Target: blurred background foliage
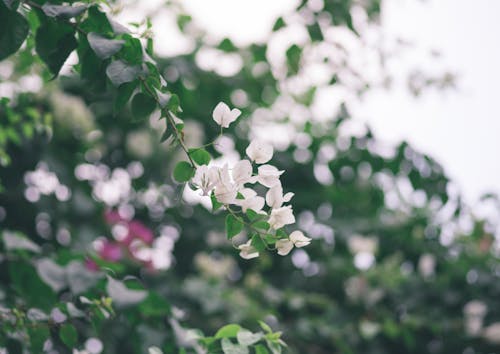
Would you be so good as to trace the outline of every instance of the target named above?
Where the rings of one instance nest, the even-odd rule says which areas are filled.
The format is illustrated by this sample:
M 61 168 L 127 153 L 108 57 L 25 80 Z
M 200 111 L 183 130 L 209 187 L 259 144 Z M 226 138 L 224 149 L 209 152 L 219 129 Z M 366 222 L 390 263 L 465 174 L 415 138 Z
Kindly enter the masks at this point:
M 244 116 L 207 150 L 215 157 L 242 154 L 250 138 L 260 136 L 275 143 L 274 164 L 284 171 L 283 188 L 295 192 L 294 206 L 299 228 L 315 240 L 311 245 L 284 257 L 266 253 L 254 261 L 241 260 L 223 232 L 224 219 L 171 179 L 172 167 L 183 157 L 176 148 L 160 141 L 165 126 L 159 123 L 157 112 L 141 122 L 133 118 L 129 105 L 117 111 L 114 101 L 118 91 L 107 82 L 101 66 L 84 69 L 78 64 L 55 79 L 34 52 L 35 42 L 30 35 L 19 52 L 0 63 L 0 84 L 3 98 L 0 104 L 0 183 L 0 227 L 3 237 L 0 256 L 0 346 L 12 352 L 69 352 L 68 347 L 93 349 L 87 338 L 99 338 L 106 353 L 141 353 L 154 344 L 167 353 L 201 350 L 189 340 L 189 327 L 210 335 L 229 322 L 257 331 L 259 319 L 282 332 L 290 353 L 465 353 L 500 353 L 500 267 L 496 240 L 499 200 L 492 194 L 483 201 L 497 207 L 491 220 L 478 219 L 462 200 L 438 162 L 403 143 L 394 148 L 383 143 L 349 113 L 349 103 L 329 99 L 330 88 L 358 97 L 375 85 L 384 85 L 391 80 L 383 66 L 388 54 L 375 46 L 379 57 L 361 58 L 380 68 L 377 78 L 352 66 L 355 59 L 346 42 L 362 48 L 369 45 L 359 29 L 363 26 L 377 27 L 381 7 L 380 0 L 301 1 L 296 11 L 277 19 L 269 42 L 237 47 L 228 38 L 218 43 L 208 39 L 178 1 L 164 4 L 177 18 L 179 30 L 195 44 L 189 54 L 155 58 L 170 90 L 179 96 L 185 125 L 184 134 L 189 146 L 200 146 L 215 139 L 219 132 L 210 115 L 216 103 L 222 100 L 242 109 Z M 299 43 L 289 43 L 278 52 L 269 50 L 269 45 L 295 25 L 306 31 L 308 37 Z M 146 22 L 128 26 L 146 42 L 152 28 Z M 443 72 L 443 79 L 427 77 L 419 82 L 446 87 L 451 77 Z M 143 243 L 121 243 L 124 228 Z M 32 27 L 37 25 L 35 16 L 20 5 Z M 314 108 L 321 99 L 328 113 L 318 114 Z M 144 244 L 152 245 L 155 255 L 140 252 Z M 104 278 L 103 272 L 128 284 Z M 36 326 L 37 321 L 46 321 L 49 326 Z

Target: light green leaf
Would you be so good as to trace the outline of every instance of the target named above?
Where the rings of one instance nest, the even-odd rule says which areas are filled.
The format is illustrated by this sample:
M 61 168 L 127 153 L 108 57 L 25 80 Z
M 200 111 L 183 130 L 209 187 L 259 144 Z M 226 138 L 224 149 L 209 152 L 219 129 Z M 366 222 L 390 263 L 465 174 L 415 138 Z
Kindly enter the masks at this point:
M 237 324 L 228 324 L 219 329 L 215 335 L 216 340 L 217 339 L 226 338 L 231 338 L 236 337 L 241 328 L 241 326 Z

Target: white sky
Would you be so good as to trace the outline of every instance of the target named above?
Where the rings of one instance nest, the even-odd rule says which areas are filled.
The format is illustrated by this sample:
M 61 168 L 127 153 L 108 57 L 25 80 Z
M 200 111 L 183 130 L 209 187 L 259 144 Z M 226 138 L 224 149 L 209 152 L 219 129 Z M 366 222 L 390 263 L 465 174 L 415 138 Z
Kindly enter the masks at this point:
M 500 101 L 499 91 L 497 86 L 500 81 L 500 42 L 498 36 L 500 32 L 500 0 L 385 0 L 381 29 L 388 35 L 412 41 L 422 54 L 431 49 L 439 50 L 442 54 L 439 67 L 449 69 L 458 75 L 458 90 L 445 92 L 431 90 L 418 98 L 411 96 L 403 85 L 396 85 L 390 91 L 382 90 L 370 92 L 357 113 L 361 119 L 368 121 L 379 138 L 390 143 L 397 143 L 404 139 L 420 150 L 430 154 L 443 164 L 447 172 L 464 192 L 467 199 L 472 202 L 485 192 L 492 191 L 500 192 L 500 107 L 496 101 Z M 293 9 L 297 5 L 297 0 L 255 0 L 251 1 L 235 0 L 182 0 L 183 4 L 198 23 L 214 36 L 220 38 L 228 36 L 238 43 L 243 44 L 256 40 L 265 40 L 276 18 L 281 14 Z M 168 23 L 174 23 L 167 14 L 159 14 L 154 22 L 158 41 L 156 48 L 160 54 L 172 54 L 186 46 Z M 424 58 L 409 50 L 410 56 L 402 58 L 403 63 L 395 74 L 401 78 L 408 69 L 423 66 L 429 69 L 429 60 L 424 65 Z M 155 9 L 160 0 L 150 0 L 139 3 Z M 127 20 L 136 15 L 143 16 L 143 12 L 137 12 L 130 8 Z

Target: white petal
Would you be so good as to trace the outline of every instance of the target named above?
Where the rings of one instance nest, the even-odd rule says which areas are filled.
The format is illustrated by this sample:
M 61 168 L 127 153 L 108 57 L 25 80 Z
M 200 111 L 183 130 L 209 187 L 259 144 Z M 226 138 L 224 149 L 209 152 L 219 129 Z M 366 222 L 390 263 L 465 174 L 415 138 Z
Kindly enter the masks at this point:
M 294 195 L 294 193 L 293 192 L 290 192 L 286 193 L 283 197 L 283 202 L 289 202 L 292 198 Z
M 299 248 L 302 247 L 309 245 L 312 239 L 308 237 L 305 236 L 301 231 L 297 230 L 293 232 L 292 232 L 289 237 L 295 246 Z
M 290 253 L 290 252 L 293 248 L 294 245 L 293 244 L 289 239 L 281 239 L 276 242 L 277 253 L 280 255 L 284 256 Z
M 220 125 L 224 127 L 224 116 L 228 114 L 230 110 L 228 106 L 223 102 L 219 102 L 215 108 L 212 115 L 215 122 Z
M 249 160 L 240 160 L 233 168 L 232 173 L 234 181 L 239 184 L 243 184 L 247 182 L 250 178 L 252 174 L 252 166 Z
M 258 164 L 262 164 L 267 162 L 272 159 L 273 153 L 273 146 L 261 140 L 253 140 L 249 145 L 246 150 L 246 154 L 250 159 Z
M 280 184 L 278 184 L 270 188 L 266 194 L 266 204 L 272 208 L 277 208 L 281 207 L 282 203 L 283 203 L 282 188 Z

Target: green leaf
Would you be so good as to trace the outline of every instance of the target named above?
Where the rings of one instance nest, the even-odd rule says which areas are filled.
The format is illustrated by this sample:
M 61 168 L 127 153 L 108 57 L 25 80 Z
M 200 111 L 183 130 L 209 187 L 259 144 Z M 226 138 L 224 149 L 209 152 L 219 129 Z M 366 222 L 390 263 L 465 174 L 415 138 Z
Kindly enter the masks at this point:
M 255 347 L 255 354 L 269 354 L 269 352 L 266 348 L 266 347 L 260 344 L 256 346 Z
M 106 290 L 108 294 L 113 300 L 113 302 L 120 306 L 129 306 L 137 304 L 143 301 L 147 296 L 148 292 L 144 290 L 133 289 L 129 289 L 123 282 L 112 278 L 108 276 L 108 281 L 106 286 Z
M 189 162 L 185 161 L 182 161 L 177 163 L 174 169 L 173 174 L 174 179 L 178 182 L 181 183 L 189 181 L 194 175 L 195 171 L 193 167 Z
M 219 209 L 223 204 L 217 201 L 217 200 L 215 196 L 213 192 L 210 196 L 212 204 L 212 208 L 214 212 L 215 211 Z
M 120 50 L 125 42 L 126 41 L 120 40 L 115 40 L 106 38 L 96 33 L 92 32 L 87 35 L 87 39 L 91 48 L 96 54 L 99 58 L 104 59 L 109 58 Z
M 210 154 L 204 149 L 201 148 L 197 149 L 191 149 L 189 150 L 189 154 L 194 161 L 199 165 L 208 165 L 211 159 L 211 158 Z
M 256 234 L 252 236 L 251 240 L 251 244 L 257 251 L 261 252 L 265 250 L 266 248 L 266 244 L 262 239 L 260 235 Z
M 29 25 L 25 18 L 15 11 L 11 11 L 5 6 L 3 2 L 0 2 L 0 60 L 2 60 L 14 53 L 19 49 L 29 33 Z
M 294 45 L 290 46 L 286 52 L 288 70 L 290 74 L 297 74 L 299 70 L 302 51 L 302 49 L 298 46 L 294 44 Z
M 13 262 L 8 262 L 9 277 L 11 281 L 13 289 L 22 296 L 25 301 L 31 306 L 46 310 L 50 310 L 53 306 L 56 300 L 55 294 L 48 285 L 43 282 L 38 275 L 36 270 L 32 265 L 21 262 L 11 261 Z
M 126 83 L 123 84 L 118 87 L 117 94 L 114 103 L 113 109 L 115 114 L 121 111 L 130 99 L 131 96 L 136 88 L 138 84 L 138 81 L 134 81 Z
M 216 339 L 227 338 L 231 338 L 236 337 L 241 328 L 241 326 L 237 324 L 228 324 L 219 329 L 216 333 L 215 336 Z
M 251 209 L 247 209 L 246 214 L 248 218 L 250 221 L 254 221 L 263 216 L 259 214 L 258 213 Z
M 116 60 L 109 64 L 106 69 L 106 73 L 108 77 L 115 86 L 119 86 L 124 83 L 130 82 L 136 79 L 140 75 L 142 71 L 140 66 L 136 65 L 132 66 L 128 64 L 121 60 Z
M 233 43 L 230 39 L 226 38 L 219 43 L 218 48 L 219 49 L 225 52 L 233 52 L 238 50 L 238 49 Z
M 268 222 L 264 221 L 259 221 L 253 224 L 252 225 L 256 228 L 264 230 L 269 230 L 270 226 L 270 224 Z
M 157 317 L 161 317 L 166 316 L 170 314 L 170 305 L 165 299 L 165 298 L 153 292 L 150 292 L 147 298 L 139 305 L 139 309 L 142 315 L 146 316 Z
M 70 54 L 77 46 L 77 42 L 74 35 L 74 29 L 68 25 L 59 23 L 54 20 L 47 20 L 38 28 L 35 39 L 36 50 L 41 59 L 45 62 L 51 72 L 56 76 L 57 76 L 62 66 Z
M 277 31 L 282 28 L 285 27 L 285 23 L 282 17 L 279 17 L 276 21 L 274 25 L 273 26 L 272 30 L 273 32 Z
M 32 353 L 42 353 L 45 341 L 50 337 L 50 333 L 48 327 L 44 326 L 35 326 L 31 327 L 28 327 L 28 331 L 30 342 L 30 349 Z
M 249 350 L 248 347 L 236 344 L 233 344 L 229 339 L 225 338 L 223 338 L 221 342 L 222 348 L 224 354 L 249 354 Z
M 126 39 L 125 40 L 122 48 L 119 53 L 119 57 L 124 60 L 131 64 L 141 64 L 143 61 L 143 50 L 141 42 L 136 38 L 135 38 L 130 35 L 126 34 L 122 37 Z
M 65 324 L 60 327 L 59 332 L 59 336 L 61 340 L 64 344 L 70 348 L 72 348 L 77 344 L 78 336 L 77 332 L 74 326 L 70 324 Z
M 238 234 L 243 230 L 244 225 L 241 221 L 231 214 L 228 214 L 225 220 L 225 224 L 227 237 L 229 240 Z
M 99 10 L 99 5 L 92 5 L 87 12 L 87 18 L 80 24 L 80 28 L 87 32 L 94 32 L 102 34 L 109 34 L 113 33 L 113 28 L 105 13 Z
M 259 320 L 258 322 L 261 328 L 267 333 L 271 333 L 273 332 L 271 327 L 266 323 L 262 321 Z
M 157 106 L 156 101 L 149 95 L 144 93 L 138 92 L 132 99 L 131 104 L 131 108 L 133 117 L 137 120 L 141 120 L 146 118 L 154 111 Z
M 87 5 L 80 5 L 75 7 L 63 5 L 55 5 L 47 3 L 42 6 L 43 13 L 50 17 L 54 17 L 62 19 L 69 19 L 80 15 L 87 9 Z

